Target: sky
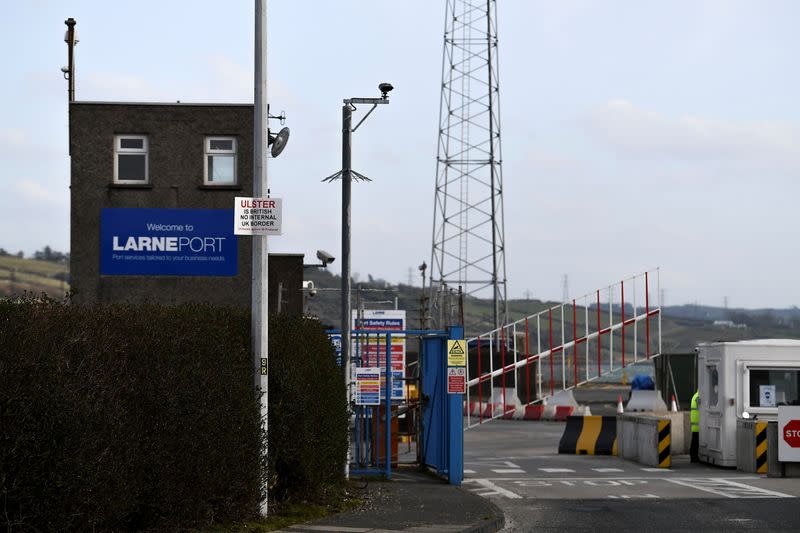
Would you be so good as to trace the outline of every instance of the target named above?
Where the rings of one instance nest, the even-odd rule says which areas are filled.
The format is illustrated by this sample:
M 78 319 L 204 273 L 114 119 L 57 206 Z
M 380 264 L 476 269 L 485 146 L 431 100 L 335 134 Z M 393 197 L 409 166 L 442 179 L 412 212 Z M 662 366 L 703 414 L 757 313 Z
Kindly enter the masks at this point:
M 571 297 L 659 266 L 666 305 L 693 303 L 746 308 L 800 306 L 797 204 L 800 197 L 800 76 L 794 56 L 799 44 L 800 3 L 790 0 L 556 1 L 498 0 L 498 25 L 506 251 L 509 296 L 561 300 L 563 275 L 568 275 Z M 415 266 L 430 261 L 445 8 L 443 0 L 368 1 L 270 0 L 268 8 L 268 97 L 273 112 L 285 111 L 292 136 L 285 152 L 268 164 L 271 194 L 284 199 L 284 235 L 270 239 L 271 252 L 304 252 L 310 261 L 318 248 L 340 256 L 340 186 L 320 182 L 341 167 L 341 99 L 378 96 L 377 83 L 392 82 L 391 104 L 377 109 L 353 136 L 353 168 L 375 181 L 353 185 L 352 222 L 353 272 L 402 283 L 421 283 Z M 69 180 L 67 86 L 59 68 L 66 63 L 65 18 L 75 17 L 80 41 L 76 49 L 76 97 L 87 101 L 252 102 L 254 2 L 168 1 L 26 0 L 7 10 L 0 42 L 6 53 L 0 99 L 0 248 L 29 255 L 47 245 L 64 252 L 69 250 Z

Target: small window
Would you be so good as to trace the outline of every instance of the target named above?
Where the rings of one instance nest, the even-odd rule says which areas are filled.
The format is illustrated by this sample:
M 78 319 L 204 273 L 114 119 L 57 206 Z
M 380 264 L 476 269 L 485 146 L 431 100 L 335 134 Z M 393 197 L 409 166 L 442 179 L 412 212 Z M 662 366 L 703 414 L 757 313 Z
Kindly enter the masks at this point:
M 148 140 L 147 136 L 139 135 L 115 135 L 114 183 L 127 184 L 144 184 L 148 183 Z
M 718 370 L 716 366 L 708 366 L 709 374 L 709 397 L 707 405 L 710 407 L 716 407 L 719 402 L 719 377 Z
M 235 185 L 237 182 L 236 167 L 236 157 L 237 145 L 235 137 L 218 137 L 206 137 L 205 144 L 205 170 L 204 185 Z
M 751 407 L 777 407 L 783 405 L 800 405 L 800 369 L 794 368 L 749 368 L 749 386 L 750 398 L 749 403 Z

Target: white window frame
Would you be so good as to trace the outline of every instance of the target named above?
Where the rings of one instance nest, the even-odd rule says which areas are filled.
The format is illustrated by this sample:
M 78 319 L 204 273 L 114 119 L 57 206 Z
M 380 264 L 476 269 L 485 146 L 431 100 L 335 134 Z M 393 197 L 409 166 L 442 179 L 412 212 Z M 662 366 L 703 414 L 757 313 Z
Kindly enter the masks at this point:
M 743 368 L 742 393 L 743 399 L 743 403 L 742 411 L 748 411 L 751 415 L 773 416 L 777 416 L 777 407 L 759 407 L 751 406 L 750 389 L 750 370 L 761 370 L 774 371 L 783 370 L 800 371 L 800 362 L 792 361 L 758 361 L 748 360 L 740 363 Z
M 149 140 L 147 135 L 135 134 L 118 134 L 114 136 L 114 184 L 149 184 Z M 144 180 L 123 180 L 119 179 L 119 154 L 144 154 L 145 158 L 145 171 Z M 143 148 L 139 149 L 121 148 L 121 139 L 141 139 L 143 142 Z
M 204 153 L 203 157 L 204 165 L 204 185 L 213 187 L 238 186 L 238 166 L 237 161 L 238 147 L 237 138 L 233 136 L 212 135 L 214 136 L 206 136 L 204 142 Z M 233 155 L 233 181 L 222 183 L 209 180 L 208 157 L 215 155 Z M 211 142 L 220 140 L 232 142 L 232 150 L 211 149 Z

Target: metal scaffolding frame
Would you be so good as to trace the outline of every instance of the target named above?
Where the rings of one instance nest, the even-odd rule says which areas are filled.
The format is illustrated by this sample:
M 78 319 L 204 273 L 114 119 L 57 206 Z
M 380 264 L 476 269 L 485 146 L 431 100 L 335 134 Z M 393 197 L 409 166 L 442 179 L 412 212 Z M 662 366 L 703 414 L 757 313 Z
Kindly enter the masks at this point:
M 498 49 L 496 18 L 496 0 L 446 0 L 444 42 L 439 122 L 439 131 L 429 293 L 434 309 L 439 303 L 436 298 L 443 287 L 462 287 L 467 296 L 486 297 L 490 290 L 493 302 L 492 321 L 497 328 L 507 320 L 507 290 L 503 212 L 503 188 L 500 128 Z

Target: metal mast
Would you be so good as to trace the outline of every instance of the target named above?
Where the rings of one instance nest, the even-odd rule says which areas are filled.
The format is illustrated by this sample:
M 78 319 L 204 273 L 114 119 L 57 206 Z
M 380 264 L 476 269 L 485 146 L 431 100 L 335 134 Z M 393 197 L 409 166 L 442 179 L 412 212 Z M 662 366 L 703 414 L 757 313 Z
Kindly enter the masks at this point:
M 507 290 L 503 212 L 503 191 L 499 93 L 498 46 L 496 19 L 496 0 L 445 0 L 446 6 L 439 123 L 439 134 L 431 261 L 430 292 L 434 308 L 443 286 L 454 288 L 461 285 L 466 295 L 493 299 L 492 321 L 496 328 L 507 321 Z

